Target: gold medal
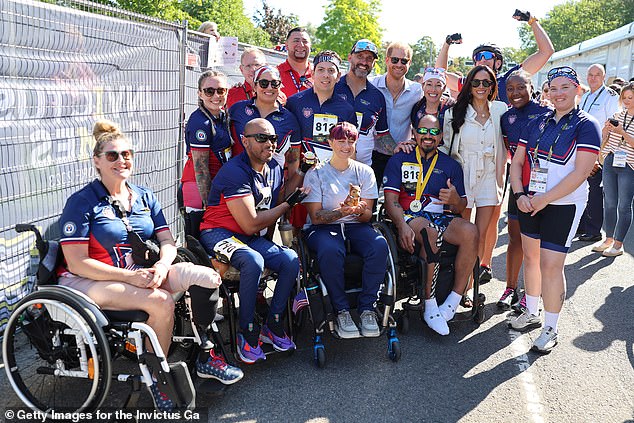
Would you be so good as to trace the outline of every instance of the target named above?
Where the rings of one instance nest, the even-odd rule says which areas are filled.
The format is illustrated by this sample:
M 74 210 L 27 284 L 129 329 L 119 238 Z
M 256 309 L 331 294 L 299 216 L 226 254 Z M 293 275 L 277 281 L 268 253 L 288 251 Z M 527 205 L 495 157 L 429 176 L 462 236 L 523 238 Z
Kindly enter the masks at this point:
M 413 212 L 417 213 L 418 212 L 422 209 L 422 204 L 419 200 L 415 200 L 410 203 L 409 209 Z

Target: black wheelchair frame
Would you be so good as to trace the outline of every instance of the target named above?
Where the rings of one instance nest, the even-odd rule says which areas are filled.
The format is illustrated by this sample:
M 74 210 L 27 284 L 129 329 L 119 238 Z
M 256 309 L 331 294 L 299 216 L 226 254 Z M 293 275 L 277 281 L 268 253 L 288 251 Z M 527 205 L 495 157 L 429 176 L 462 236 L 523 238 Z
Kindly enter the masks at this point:
M 192 320 L 188 294 L 184 293 L 176 302 L 175 315 L 175 331 L 171 351 L 183 356 L 186 362 L 168 363 L 166 352 L 162 351 L 156 334 L 145 322 L 149 316 L 141 310 L 121 311 L 102 310 L 88 297 L 82 293 L 67 287 L 56 285 L 52 275 L 61 254 L 56 241 L 44 240 L 35 225 L 16 225 L 16 232 L 33 231 L 36 237 L 36 246 L 41 255 L 36 289 L 17 304 L 8 321 L 4 334 L 2 348 L 8 380 L 20 400 L 31 409 L 40 411 L 50 417 L 52 412 L 89 412 L 99 408 L 107 396 L 111 381 L 127 382 L 131 388 L 123 408 L 136 407 L 143 384 L 149 386 L 153 383 L 151 369 L 155 371 L 160 388 L 172 401 L 176 408 L 191 408 L 195 406 L 196 394 L 190 372 L 202 341 L 197 329 Z M 126 357 L 138 362 L 140 374 L 113 374 L 113 361 L 120 357 Z M 177 261 L 192 261 L 196 258 L 184 248 L 178 248 Z M 153 352 L 146 350 L 144 343 L 146 339 L 151 343 Z M 23 348 L 27 343 L 31 346 L 30 351 Z

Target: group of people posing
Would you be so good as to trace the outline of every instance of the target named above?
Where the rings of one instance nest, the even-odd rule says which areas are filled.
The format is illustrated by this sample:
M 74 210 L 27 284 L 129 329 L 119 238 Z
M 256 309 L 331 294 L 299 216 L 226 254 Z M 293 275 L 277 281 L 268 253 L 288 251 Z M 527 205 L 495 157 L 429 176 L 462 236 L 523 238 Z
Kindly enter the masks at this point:
M 557 344 L 558 319 L 565 297 L 564 261 L 586 206 L 589 177 L 603 151 L 607 239 L 595 249 L 618 253 L 630 223 L 634 165 L 634 86 L 630 85 L 620 94 L 624 110 L 600 122 L 577 106 L 581 91 L 576 71 L 566 66 L 548 71 L 549 103 L 535 99 L 529 75 L 538 71 L 553 53 L 552 43 L 535 18 L 526 13 L 514 16 L 531 26 L 539 50 L 519 65 L 502 74 L 503 56 L 494 44 L 480 45 L 473 53 L 475 66 L 464 78 L 446 71 L 449 47 L 461 38 L 448 35 L 434 68 L 425 69 L 421 83 L 406 80 L 413 53 L 409 45 L 393 42 L 386 48 L 386 74 L 370 78 L 378 56 L 377 46 L 365 38 L 352 44 L 348 73 L 342 74 L 341 58 L 334 51 L 321 51 L 310 60 L 311 42 L 305 28 L 292 28 L 287 37 L 288 60 L 276 67 L 267 65 L 260 49 L 246 48 L 239 64 L 245 81 L 229 89 L 226 76 L 216 71 L 203 71 L 198 82 L 199 108 L 189 117 L 186 128 L 187 160 L 181 181 L 185 209 L 204 210 L 199 239 L 211 257 L 221 257 L 240 272 L 238 354 L 244 364 L 265 360 L 261 341 L 281 352 L 296 348 L 284 329 L 286 305 L 300 269 L 296 252 L 272 241 L 276 221 L 288 218 L 314 252 L 336 316 L 336 329 L 339 337 L 380 336 L 374 306 L 386 270 L 387 242 L 370 224 L 382 186 L 386 213 L 396 227 L 399 247 L 413 254 L 424 228 L 433 240 L 441 231 L 445 240 L 458 246 L 454 288 L 442 304 L 438 304 L 426 280 L 424 318 L 429 327 L 441 335 L 450 334 L 448 325 L 459 306 L 470 307 L 469 289 L 471 271 L 478 256 L 481 262 L 480 282 L 492 279 L 490 266 L 507 178 L 511 187 L 508 206 L 510 240 L 507 255 L 507 286 L 497 304 L 505 309 L 516 303 L 517 312 L 509 314 L 508 324 L 519 331 L 544 326 L 532 349 L 545 354 Z M 146 310 L 164 349 L 168 349 L 173 306 L 170 291 L 190 288 L 194 302 L 194 320 L 205 329 L 213 320 L 216 308 L 209 306 L 222 279 L 216 271 L 198 266 L 173 263 L 175 246 L 157 200 L 150 191 L 128 182 L 133 166 L 133 146 L 114 125 L 101 121 L 95 128 L 96 143 L 93 160 L 101 177 L 68 199 L 61 220 L 65 261 L 61 282 L 89 294 L 102 308 Z M 345 240 L 353 252 L 363 257 L 362 291 L 358 300 L 359 325 L 354 321 L 344 289 Z M 196 363 L 197 375 L 233 383 L 243 378 L 241 369 L 229 365 L 213 348 Z M 137 232 L 143 240 L 154 237 L 160 242 L 160 260 L 148 269 L 131 262 L 128 231 Z M 268 313 L 260 328 L 255 314 L 259 281 L 265 267 L 278 274 Z M 516 283 L 523 260 L 526 296 L 520 300 Z M 157 406 L 169 408 L 156 383 L 151 390 Z M 591 91 L 590 108 L 604 104 L 600 94 Z M 543 298 L 544 324 L 539 311 L 539 297 Z M 459 93 L 456 98 L 446 95 L 451 89 Z M 628 194 L 630 221 L 625 215 Z

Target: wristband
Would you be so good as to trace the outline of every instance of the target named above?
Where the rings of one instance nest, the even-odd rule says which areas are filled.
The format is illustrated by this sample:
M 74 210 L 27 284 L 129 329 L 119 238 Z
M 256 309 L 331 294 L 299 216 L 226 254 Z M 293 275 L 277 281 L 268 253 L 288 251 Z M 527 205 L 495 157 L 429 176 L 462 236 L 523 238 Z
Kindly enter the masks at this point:
M 522 191 L 523 192 L 515 193 L 513 194 L 516 201 L 518 201 L 520 197 L 527 195 Z
M 527 22 L 530 27 L 533 23 L 538 22 L 538 19 L 533 16 L 531 16 Z

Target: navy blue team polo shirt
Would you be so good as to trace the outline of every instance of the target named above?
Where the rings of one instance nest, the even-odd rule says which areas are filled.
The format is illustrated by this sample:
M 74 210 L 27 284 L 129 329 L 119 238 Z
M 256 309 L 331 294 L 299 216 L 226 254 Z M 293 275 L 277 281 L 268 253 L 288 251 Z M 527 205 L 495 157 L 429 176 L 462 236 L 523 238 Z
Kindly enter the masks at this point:
M 399 194 L 399 203 L 403 208 L 407 212 L 416 195 L 416 184 L 420 170 L 416 156 L 416 148 L 409 153 L 398 152 L 389 159 L 386 166 L 383 180 L 384 190 Z M 422 204 L 422 210 L 433 213 L 443 213 L 445 207 L 441 204 L 432 204 L 438 200 L 440 189 L 448 187 L 447 180 L 451 178 L 451 182 L 455 187 L 460 197 L 466 197 L 464 186 L 464 178 L 462 169 L 459 163 L 444 153 L 439 151 L 438 159 L 420 200 Z M 421 157 L 423 171 L 422 180 L 429 169 L 433 160 L 433 156 L 428 159 Z
M 283 183 L 283 169 L 274 159 L 265 165 L 262 173 L 256 172 L 252 167 L 246 150 L 227 162 L 220 170 L 212 182 L 207 204 L 208 204 L 200 226 L 201 231 L 214 228 L 224 228 L 235 233 L 245 234 L 231 214 L 227 206 L 227 202 L 240 198 L 252 195 L 256 206 L 256 210 L 266 210 L 276 205 L 280 189 Z
M 331 156 L 331 150 L 327 142 L 323 143 L 319 142 L 313 140 L 313 132 L 314 114 L 330 114 L 338 117 L 338 122 L 346 121 L 357 126 L 357 121 L 354 109 L 349 103 L 333 93 L 333 96 L 320 105 L 319 100 L 313 88 L 311 88 L 300 92 L 288 98 L 286 105 L 287 109 L 294 114 L 298 121 L 301 132 L 301 141 L 293 146 L 301 146 L 303 151 L 310 151 L 315 153 L 319 159 L 323 161 Z
M 530 100 L 524 107 L 517 109 L 519 108 L 512 107 L 503 114 L 501 118 L 501 128 L 505 142 L 509 145 L 509 149 L 512 157 L 515 153 L 520 137 L 521 131 L 527 126 L 528 122 L 548 112 L 552 112 L 552 108 L 546 106 L 542 106 L 534 100 Z
M 96 179 L 69 197 L 59 220 L 61 227 L 62 236 L 60 240 L 60 245 L 79 244 L 88 244 L 89 257 L 113 266 L 123 268 L 132 263 L 126 263 L 125 257 L 131 250 L 127 237 L 127 230 L 120 216 L 108 200 L 109 194 L 100 179 Z M 134 231 L 144 240 L 151 238 L 154 234 L 164 231 L 169 230 L 159 202 L 151 190 L 128 183 L 128 187 L 132 190 L 133 196 L 132 208 L 128 215 L 128 220 Z
M 284 163 L 283 159 L 284 155 L 291 145 L 299 144 L 301 139 L 299 124 L 294 114 L 282 106 L 278 104 L 278 108 L 265 117 L 273 126 L 278 137 L 278 141 L 276 149 L 276 156 L 274 157 L 283 168 Z M 234 146 L 234 153 L 239 153 L 243 151 L 241 137 L 244 133 L 244 129 L 247 123 L 256 118 L 261 118 L 260 112 L 255 104 L 256 98 L 253 99 L 240 101 L 234 104 L 229 110 L 231 135 L 236 144 L 240 145 L 239 150 Z
M 413 128 L 417 128 L 418 123 L 422 117 L 426 115 L 426 98 L 424 97 L 413 106 L 410 117 Z M 440 107 L 438 112 L 436 116 L 439 121 L 440 129 L 442 129 L 444 124 L 444 117 L 445 113 L 451 106 L 444 105 Z
M 368 81 L 365 88 L 355 97 L 352 92 L 346 81 L 346 75 L 343 75 L 335 86 L 334 94 L 339 96 L 346 101 L 353 107 L 355 112 L 362 113 L 362 119 L 358 129 L 360 135 L 366 135 L 370 133 L 374 127 L 379 137 L 389 132 L 385 98 L 381 92 L 373 85 Z

